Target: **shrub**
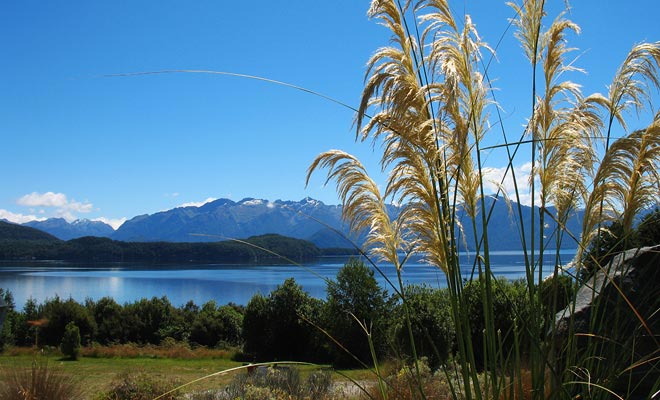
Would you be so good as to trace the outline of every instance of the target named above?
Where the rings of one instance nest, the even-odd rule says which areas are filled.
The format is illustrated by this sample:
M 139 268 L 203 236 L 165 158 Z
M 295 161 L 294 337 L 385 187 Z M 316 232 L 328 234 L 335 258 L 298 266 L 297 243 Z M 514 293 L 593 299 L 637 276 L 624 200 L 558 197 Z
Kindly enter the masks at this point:
M 283 366 L 285 367 L 261 367 L 250 373 L 235 376 L 229 385 L 219 392 L 216 398 L 221 400 L 246 399 L 252 400 L 271 399 L 283 400 L 304 399 L 316 399 L 320 400 L 331 398 L 332 394 L 332 380 L 330 371 L 313 371 L 304 381 L 301 377 L 300 372 L 297 368 Z
M 124 341 L 144 344 L 148 343 L 156 345 L 160 343 L 162 339 L 170 335 L 167 331 L 173 322 L 173 316 L 175 313 L 175 309 L 166 297 L 157 298 L 156 296 L 150 299 L 142 299 L 134 303 L 130 303 L 123 307 L 123 313 L 122 318 L 124 322 L 125 330 L 125 334 Z
M 243 321 L 244 349 L 247 359 L 274 361 L 282 360 L 291 361 L 317 361 L 322 351 L 320 347 L 319 332 L 306 320 L 317 319 L 321 309 L 321 302 L 310 297 L 292 277 L 280 285 L 265 298 L 259 294 L 254 296 L 247 305 Z
M 65 330 L 60 347 L 60 351 L 71 360 L 76 360 L 80 357 L 81 342 L 80 333 L 79 329 L 74 322 L 70 322 L 70 323 L 66 325 Z
M 0 288 L 0 351 L 2 351 L 5 347 L 14 343 L 14 326 L 17 315 L 14 310 L 14 306 L 13 297 L 10 291 Z
M 376 348 L 377 356 L 382 356 L 387 349 L 387 328 L 389 324 L 389 316 L 393 307 L 386 290 L 381 288 L 374 277 L 374 271 L 366 266 L 362 261 L 351 260 L 338 272 L 336 280 L 327 282 L 327 299 L 323 308 L 324 316 L 323 326 L 331 337 L 339 343 L 344 348 L 332 347 L 333 362 L 337 366 L 345 367 L 350 366 L 359 366 L 354 357 L 367 364 L 373 363 L 366 333 L 357 321 L 364 323 L 370 329 Z
M 97 325 L 97 332 L 94 340 L 105 345 L 115 342 L 120 342 L 124 337 L 124 321 L 122 317 L 122 306 L 118 304 L 115 300 L 109 297 L 104 297 L 95 302 L 88 301 L 87 307 L 90 311 Z
M 433 374 L 426 361 L 423 357 L 417 362 L 417 366 L 404 365 L 385 378 L 387 383 L 385 393 L 387 397 L 383 397 L 383 395 L 378 387 L 374 385 L 368 389 L 369 394 L 369 398 L 377 400 L 386 399 L 395 399 L 400 400 L 417 399 L 419 395 L 415 388 L 421 386 L 427 399 L 448 399 L 452 398 L 450 388 L 446 380 L 438 374 Z M 420 370 L 419 374 L 415 371 Z
M 82 391 L 78 381 L 71 376 L 51 367 L 45 362 L 40 362 L 34 361 L 31 368 L 5 368 L 0 371 L 0 400 L 38 400 L 42 399 L 55 400 L 73 400 L 82 398 Z
M 96 324 L 89 310 L 71 298 L 64 301 L 60 298 L 56 296 L 54 299 L 48 300 L 39 308 L 40 317 L 46 319 L 47 323 L 40 328 L 39 335 L 39 343 L 45 345 L 58 346 L 62 340 L 67 324 L 73 321 L 79 329 L 82 342 L 85 344 L 90 343 L 95 334 L 96 328 Z
M 415 341 L 415 346 L 418 357 L 426 357 L 430 367 L 434 369 L 445 363 L 450 353 L 453 349 L 455 332 L 451 319 L 450 303 L 447 290 L 441 289 L 434 289 L 424 286 L 407 286 L 405 294 L 409 310 L 412 332 L 412 336 Z M 398 354 L 404 358 L 412 358 L 409 332 L 407 327 L 405 311 L 400 303 L 393 315 L 393 337 L 396 341 L 395 348 Z
M 113 382 L 109 391 L 101 395 L 100 400 L 150 400 L 176 388 L 178 384 L 169 378 L 150 375 L 145 372 L 137 371 L 139 372 L 124 372 L 118 375 Z M 183 398 L 179 393 L 174 392 L 161 398 L 164 400 L 177 400 Z
M 190 329 L 190 342 L 205 346 L 214 347 L 220 344 L 239 345 L 242 338 L 242 330 L 243 316 L 232 307 L 228 305 L 217 307 L 216 302 L 212 300 L 204 304 L 197 315 Z
M 521 330 L 517 325 L 516 321 L 528 321 L 527 315 L 528 301 L 521 282 L 510 282 L 502 278 L 493 282 L 495 287 L 490 296 L 490 302 L 492 306 L 492 314 L 494 329 L 493 334 L 497 335 L 503 346 L 502 350 L 507 357 L 514 344 L 514 335 L 518 335 Z M 487 330 L 487 320 L 484 314 L 484 283 L 477 280 L 467 282 L 464 288 L 463 294 L 471 329 L 472 347 L 474 351 L 475 367 L 480 370 L 484 367 L 484 334 Z M 518 344 L 521 350 L 525 349 L 525 344 Z M 513 331 L 518 328 L 518 332 Z

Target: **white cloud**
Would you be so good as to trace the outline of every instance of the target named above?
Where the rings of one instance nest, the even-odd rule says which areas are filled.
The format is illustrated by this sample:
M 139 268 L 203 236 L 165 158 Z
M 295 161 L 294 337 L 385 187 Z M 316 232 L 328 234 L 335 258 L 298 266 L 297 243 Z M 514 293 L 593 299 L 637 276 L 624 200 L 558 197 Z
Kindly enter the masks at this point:
M 217 198 L 214 198 L 210 197 L 205 200 L 198 202 L 190 202 L 184 203 L 178 206 L 177 207 L 177 208 L 190 207 L 199 207 L 203 206 L 203 205 L 211 202 L 217 200 Z
M 123 218 L 116 219 L 112 219 L 103 217 L 101 217 L 93 219 L 93 221 L 97 221 L 105 223 L 109 225 L 114 229 L 117 230 L 123 223 L 127 221 L 127 218 L 123 217 Z
M 41 218 L 34 215 L 29 215 L 19 214 L 8 211 L 4 209 L 0 209 L 0 219 L 4 219 L 11 222 L 15 223 L 20 224 L 26 223 L 32 221 L 41 221 L 47 218 Z
M 43 193 L 32 192 L 34 193 L 28 194 L 23 196 L 17 200 L 17 204 L 19 205 L 31 207 L 62 207 L 69 203 L 68 202 L 66 195 L 62 193 L 57 193 L 51 192 Z
M 487 193 L 495 194 L 500 186 L 511 200 L 516 201 L 515 194 L 515 184 L 517 183 L 520 203 L 526 205 L 531 205 L 531 195 L 529 182 L 531 170 L 531 163 L 526 163 L 519 166 L 515 166 L 514 170 L 515 174 L 515 182 L 512 175 L 511 171 L 505 167 L 499 168 L 489 167 L 483 168 L 484 178 L 484 187 Z
M 47 214 L 43 208 L 54 208 L 53 214 L 58 217 L 63 218 L 70 222 L 77 219 L 75 213 L 89 213 L 93 211 L 93 204 L 89 202 L 80 202 L 73 199 L 69 200 L 64 193 L 59 193 L 49 192 L 43 193 L 33 192 L 19 198 L 16 202 L 20 206 L 41 208 L 38 214 Z

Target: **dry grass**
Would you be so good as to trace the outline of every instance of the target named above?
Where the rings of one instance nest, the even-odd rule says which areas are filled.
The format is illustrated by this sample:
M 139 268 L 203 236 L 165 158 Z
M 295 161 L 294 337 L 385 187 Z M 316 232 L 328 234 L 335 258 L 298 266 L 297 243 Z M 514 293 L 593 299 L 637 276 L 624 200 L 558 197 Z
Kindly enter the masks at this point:
M 83 348 L 81 353 L 83 357 L 106 358 L 156 358 L 179 359 L 230 359 L 235 352 L 231 350 L 211 349 L 204 347 L 199 347 L 193 348 L 183 343 L 177 343 L 172 345 L 159 345 L 161 346 L 147 345 L 140 346 L 133 344 L 122 344 L 107 346 L 92 346 Z
M 0 400 L 39 400 L 43 399 L 54 400 L 70 400 L 81 399 L 83 395 L 82 385 L 79 379 L 75 378 L 73 374 L 64 372 L 61 368 L 50 365 L 47 360 L 35 360 L 30 367 L 14 368 L 3 368 L 0 371 Z

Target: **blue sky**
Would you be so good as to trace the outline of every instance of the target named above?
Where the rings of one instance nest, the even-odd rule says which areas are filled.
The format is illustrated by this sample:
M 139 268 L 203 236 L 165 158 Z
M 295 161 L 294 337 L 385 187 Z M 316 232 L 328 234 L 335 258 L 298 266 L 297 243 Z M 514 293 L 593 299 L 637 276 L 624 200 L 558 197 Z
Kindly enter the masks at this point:
M 65 1 L 10 0 L 0 3 L 0 129 L 4 149 L 0 164 L 3 177 L 0 189 L 0 217 L 17 222 L 52 217 L 103 219 L 117 224 L 123 219 L 216 198 L 252 198 L 296 200 L 309 196 L 333 205 L 338 202 L 333 185 L 323 186 L 323 176 L 319 173 L 306 189 L 304 183 L 307 166 L 320 152 L 337 147 L 359 156 L 373 173 L 378 172 L 378 156 L 369 144 L 354 143 L 353 111 L 309 94 L 265 82 L 227 76 L 196 74 L 170 74 L 118 77 L 104 75 L 178 69 L 204 69 L 261 76 L 309 88 L 352 105 L 358 105 L 367 59 L 378 47 L 388 44 L 389 32 L 365 16 L 369 1 L 339 0 L 320 2 L 307 0 L 271 1 Z M 590 73 L 573 79 L 584 84 L 584 93 L 604 92 L 616 69 L 634 43 L 660 40 L 660 4 L 655 0 L 621 2 L 597 0 L 575 1 L 568 17 L 580 25 L 583 33 L 570 38 L 572 47 L 579 47 L 577 65 Z M 507 23 L 513 13 L 502 0 L 454 1 L 455 14 L 470 13 L 483 39 L 493 46 L 504 35 L 491 69 L 508 130 L 517 135 L 528 114 L 531 72 Z M 503 161 L 493 154 L 487 162 L 501 168 Z M 553 7 L 562 7 L 564 0 L 552 0 Z

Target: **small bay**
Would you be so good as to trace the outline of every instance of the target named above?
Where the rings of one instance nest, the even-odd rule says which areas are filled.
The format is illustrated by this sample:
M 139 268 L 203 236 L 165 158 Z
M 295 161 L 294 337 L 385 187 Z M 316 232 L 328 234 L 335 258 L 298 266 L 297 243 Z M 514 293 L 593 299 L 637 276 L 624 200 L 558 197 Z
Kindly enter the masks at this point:
M 334 279 L 340 268 L 348 261 L 349 257 L 323 257 L 300 266 L 276 264 L 179 264 L 155 265 L 135 263 L 108 263 L 90 264 L 59 262 L 0 262 L 0 287 L 12 292 L 17 308 L 21 310 L 27 299 L 32 298 L 39 303 L 56 296 L 66 299 L 70 297 L 79 302 L 89 298 L 96 300 L 106 296 L 114 298 L 120 304 L 146 298 L 166 296 L 174 306 L 180 306 L 191 300 L 199 305 L 214 299 L 219 305 L 231 302 L 244 305 L 257 293 L 267 295 L 285 280 L 292 277 L 312 296 L 324 299 L 327 279 Z M 413 258 L 405 265 L 402 276 L 405 284 L 423 284 L 433 287 L 443 287 L 447 284 L 442 270 L 424 264 L 420 258 Z M 491 253 L 491 267 L 495 275 L 513 279 L 525 277 L 524 255 L 519 251 L 499 251 Z M 379 268 L 386 277 L 377 272 L 375 274 L 380 284 L 391 292 L 385 277 L 396 283 L 396 270 L 391 264 L 380 264 Z M 463 254 L 460 259 L 464 277 L 469 278 L 474 262 L 474 256 Z M 554 253 L 546 253 L 543 274 L 551 274 L 554 263 Z M 575 250 L 564 250 L 560 253 L 562 265 L 569 262 L 575 254 Z

